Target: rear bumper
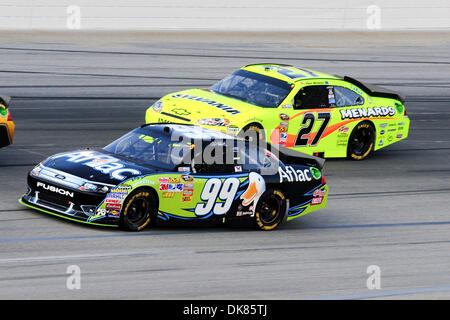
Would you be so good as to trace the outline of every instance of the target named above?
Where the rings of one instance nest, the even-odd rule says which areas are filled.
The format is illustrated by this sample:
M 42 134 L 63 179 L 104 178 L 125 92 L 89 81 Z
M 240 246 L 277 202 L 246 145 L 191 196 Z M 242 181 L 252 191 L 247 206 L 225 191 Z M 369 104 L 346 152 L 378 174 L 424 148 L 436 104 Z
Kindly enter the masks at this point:
M 15 125 L 13 121 L 8 121 L 0 124 L 0 148 L 3 147 L 7 146 L 13 143 L 14 134 L 15 130 Z
M 289 207 L 288 212 L 287 221 L 300 217 L 304 216 L 313 212 L 326 208 L 327 203 L 329 194 L 329 188 L 328 184 L 324 184 L 310 191 L 305 194 L 308 198 L 308 200 L 300 204 Z
M 391 120 L 391 122 L 387 124 L 383 127 L 378 126 L 376 136 L 376 140 L 375 151 L 376 151 L 408 138 L 410 129 L 410 119 L 408 116 L 404 116 L 403 118 Z

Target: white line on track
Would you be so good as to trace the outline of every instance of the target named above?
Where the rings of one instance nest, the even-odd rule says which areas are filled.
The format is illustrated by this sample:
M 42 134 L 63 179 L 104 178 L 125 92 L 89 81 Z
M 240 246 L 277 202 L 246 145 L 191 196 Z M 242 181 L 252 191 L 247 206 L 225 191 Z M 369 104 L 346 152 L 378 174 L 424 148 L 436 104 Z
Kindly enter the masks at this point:
M 423 294 L 450 292 L 450 285 L 443 286 L 428 287 L 414 288 L 410 288 L 391 290 L 374 290 L 369 292 L 363 293 L 359 293 L 347 295 L 326 296 L 318 298 L 321 300 L 352 300 L 369 299 L 380 298 L 393 297 Z
M 83 260 L 95 259 L 102 258 L 123 257 L 160 255 L 165 253 L 169 253 L 167 249 L 163 250 L 159 249 L 152 249 L 154 250 L 149 250 L 126 252 L 116 252 L 106 253 L 90 254 L 68 255 L 50 256 L 28 257 L 12 258 L 0 259 L 0 264 L 7 264 L 22 263 L 33 262 L 56 261 Z M 170 250 L 170 255 L 190 254 L 190 252 L 183 250 Z
M 14 149 L 18 150 L 32 154 L 42 156 L 40 157 L 45 157 L 47 156 L 43 153 L 38 152 L 29 150 L 28 149 L 20 148 L 16 148 Z

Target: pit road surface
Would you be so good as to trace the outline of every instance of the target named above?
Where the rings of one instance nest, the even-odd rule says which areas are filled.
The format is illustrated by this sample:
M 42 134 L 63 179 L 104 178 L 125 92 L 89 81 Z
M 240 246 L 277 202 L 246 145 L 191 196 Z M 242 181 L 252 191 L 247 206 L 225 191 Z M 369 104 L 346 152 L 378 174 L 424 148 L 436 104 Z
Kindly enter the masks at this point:
M 0 38 L 0 92 L 13 97 L 11 109 L 17 128 L 14 145 L 0 150 L 0 299 L 128 299 L 338 299 L 367 298 L 450 298 L 450 54 L 450 35 L 445 33 L 380 34 L 376 33 L 248 34 L 90 34 L 82 35 L 1 33 Z M 325 170 L 331 192 L 327 209 L 294 221 L 273 232 L 226 228 L 157 228 L 138 233 L 90 227 L 58 219 L 22 207 L 16 202 L 25 190 L 27 172 L 44 158 L 58 152 L 85 147 L 101 147 L 143 122 L 145 109 L 163 94 L 190 87 L 206 87 L 242 65 L 260 62 L 280 62 L 353 77 L 396 90 L 406 96 L 408 111 L 412 121 L 410 139 L 378 152 L 368 161 L 327 160 Z M 67 290 L 66 285 L 68 265 L 79 265 L 82 273 L 81 290 Z M 381 269 L 381 290 L 367 290 L 368 265 L 378 265 Z

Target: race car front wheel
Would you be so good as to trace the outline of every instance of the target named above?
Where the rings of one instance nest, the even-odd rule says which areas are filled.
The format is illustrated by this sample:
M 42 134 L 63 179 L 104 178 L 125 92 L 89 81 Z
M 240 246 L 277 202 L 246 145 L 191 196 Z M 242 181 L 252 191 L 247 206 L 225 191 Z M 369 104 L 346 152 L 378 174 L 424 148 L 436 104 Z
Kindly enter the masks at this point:
M 155 196 L 151 191 L 147 190 L 137 190 L 129 195 L 123 206 L 123 208 L 120 220 L 120 224 L 121 228 L 126 230 L 133 231 L 139 231 L 143 229 L 150 223 L 152 218 L 156 216 L 157 204 L 157 200 Z
M 347 155 L 349 159 L 356 160 L 363 160 L 370 156 L 374 152 L 375 138 L 375 130 L 372 124 L 368 122 L 361 122 L 354 128 L 349 138 L 348 145 Z
M 257 124 L 250 124 L 242 129 L 238 136 L 244 139 L 254 143 L 258 142 L 261 146 L 264 141 L 265 137 L 264 136 L 264 129 Z
M 283 193 L 279 190 L 269 189 L 263 193 L 256 206 L 255 215 L 255 221 L 257 228 L 267 231 L 276 229 L 281 223 L 284 219 L 287 204 L 286 199 Z

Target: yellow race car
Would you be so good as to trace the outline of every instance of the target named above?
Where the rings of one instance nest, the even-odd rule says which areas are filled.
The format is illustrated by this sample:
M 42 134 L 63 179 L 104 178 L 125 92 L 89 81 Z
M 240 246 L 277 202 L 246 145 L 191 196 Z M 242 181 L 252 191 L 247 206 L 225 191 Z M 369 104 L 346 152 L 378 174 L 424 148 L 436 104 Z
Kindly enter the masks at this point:
M 365 84 L 352 78 L 335 76 L 308 69 L 279 64 L 251 64 L 234 72 L 207 89 L 191 89 L 166 95 L 151 106 L 146 113 L 146 123 L 172 122 L 196 125 L 234 135 L 250 131 L 257 132 L 261 138 L 273 145 L 276 144 L 308 154 L 329 158 L 347 157 L 356 160 L 363 160 L 375 151 L 402 140 L 408 138 L 410 121 L 402 98 L 398 94 L 385 89 Z
M 12 144 L 14 136 L 15 129 L 15 125 L 12 119 L 11 113 L 8 108 L 8 106 L 10 99 L 9 97 L 0 97 L 0 148 Z

